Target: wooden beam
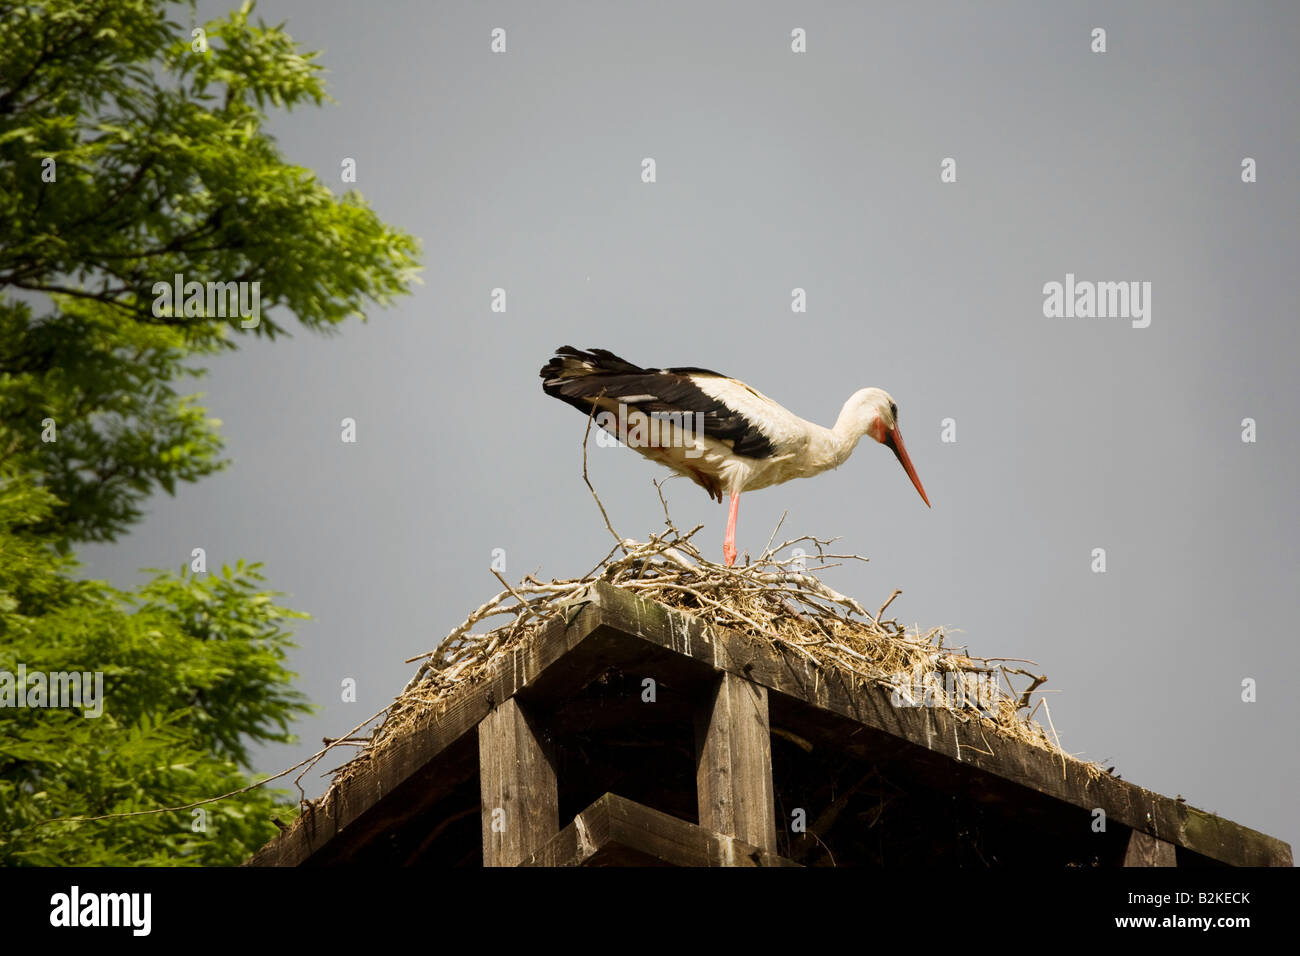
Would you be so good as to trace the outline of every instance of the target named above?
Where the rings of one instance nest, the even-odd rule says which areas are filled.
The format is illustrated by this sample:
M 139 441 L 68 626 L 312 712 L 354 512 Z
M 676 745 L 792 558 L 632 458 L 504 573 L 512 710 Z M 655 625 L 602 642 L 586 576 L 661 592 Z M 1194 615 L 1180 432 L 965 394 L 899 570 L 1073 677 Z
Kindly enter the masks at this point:
M 1134 828 L 1130 835 L 1123 863 L 1123 867 L 1177 867 L 1175 847 L 1173 844 L 1157 838 Z
M 521 864 L 525 866 L 572 866 L 659 865 L 708 867 L 735 866 L 739 867 L 798 866 L 795 862 L 726 835 L 712 831 L 608 792 L 582 811 L 572 822 Z
M 484 866 L 516 866 L 559 831 L 557 784 L 552 752 L 535 724 L 517 699 L 512 698 L 501 703 L 484 718 L 478 729 Z
M 703 828 L 728 835 L 771 852 L 776 851 L 776 834 L 767 689 L 738 676 L 724 672 L 717 679 L 696 715 L 696 773 L 699 821 Z
M 815 667 L 810 660 L 771 642 L 709 623 L 600 581 L 592 592 L 601 614 L 597 635 L 613 633 L 674 652 L 764 686 L 777 693 L 845 717 L 897 741 L 920 748 L 1082 809 L 1105 808 L 1109 820 L 1157 834 L 1159 838 L 1219 861 L 1240 866 L 1292 866 L 1291 848 L 1285 842 L 1104 773 L 1100 774 L 1081 761 L 998 734 L 982 719 L 963 719 L 937 708 L 894 706 L 889 690 L 833 667 Z M 620 645 L 618 655 L 629 658 L 635 652 Z

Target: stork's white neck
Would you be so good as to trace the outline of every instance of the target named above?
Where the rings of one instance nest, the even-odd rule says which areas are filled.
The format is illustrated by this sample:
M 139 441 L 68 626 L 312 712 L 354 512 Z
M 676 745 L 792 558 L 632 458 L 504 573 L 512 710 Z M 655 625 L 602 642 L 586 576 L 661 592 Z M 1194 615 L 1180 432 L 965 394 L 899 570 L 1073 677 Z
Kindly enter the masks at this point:
M 875 420 L 874 415 L 866 419 L 851 399 L 843 408 L 834 426 L 830 428 L 818 425 L 812 429 L 807 458 L 810 474 L 836 468 L 849 458 L 862 437 L 867 434 Z

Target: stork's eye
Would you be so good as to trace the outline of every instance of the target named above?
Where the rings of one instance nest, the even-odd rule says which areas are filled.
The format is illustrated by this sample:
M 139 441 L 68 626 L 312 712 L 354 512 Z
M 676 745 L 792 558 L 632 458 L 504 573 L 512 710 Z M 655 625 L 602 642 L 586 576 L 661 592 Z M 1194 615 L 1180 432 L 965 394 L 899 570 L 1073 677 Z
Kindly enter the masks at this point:
M 896 404 L 891 402 L 890 408 L 892 417 L 897 421 L 897 408 Z

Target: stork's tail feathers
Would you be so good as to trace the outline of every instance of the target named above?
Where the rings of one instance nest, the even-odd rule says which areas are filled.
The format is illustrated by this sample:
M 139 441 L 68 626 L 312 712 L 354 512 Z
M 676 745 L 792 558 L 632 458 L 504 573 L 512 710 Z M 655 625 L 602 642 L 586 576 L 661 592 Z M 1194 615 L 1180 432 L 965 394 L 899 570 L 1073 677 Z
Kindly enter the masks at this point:
M 603 349 L 579 350 L 568 345 L 556 350 L 556 354 L 540 371 L 544 392 L 569 404 L 587 414 L 619 376 L 646 371 Z
M 646 370 L 622 359 L 608 350 L 595 348 L 585 351 L 569 346 L 565 346 L 556 350 L 556 355 L 540 371 L 540 377 L 544 379 L 543 389 L 552 394 L 561 383 L 589 376 L 607 374 L 643 374 Z

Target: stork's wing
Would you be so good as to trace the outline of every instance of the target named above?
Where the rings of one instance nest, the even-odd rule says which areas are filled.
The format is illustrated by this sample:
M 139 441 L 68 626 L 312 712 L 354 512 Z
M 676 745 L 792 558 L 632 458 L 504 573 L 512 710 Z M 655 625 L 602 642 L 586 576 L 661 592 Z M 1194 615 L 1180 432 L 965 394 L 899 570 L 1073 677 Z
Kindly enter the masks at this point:
M 694 420 L 706 436 L 729 443 L 736 454 L 757 459 L 772 457 L 776 451 L 772 439 L 752 420 L 720 399 L 706 393 L 697 383 L 697 379 L 711 378 L 731 382 L 726 377 L 707 369 L 693 368 L 645 369 L 630 363 L 603 349 L 580 350 L 567 346 L 557 349 L 556 355 L 540 372 L 545 392 L 589 414 L 594 404 L 604 407 L 620 403 L 649 415 L 695 413 Z

